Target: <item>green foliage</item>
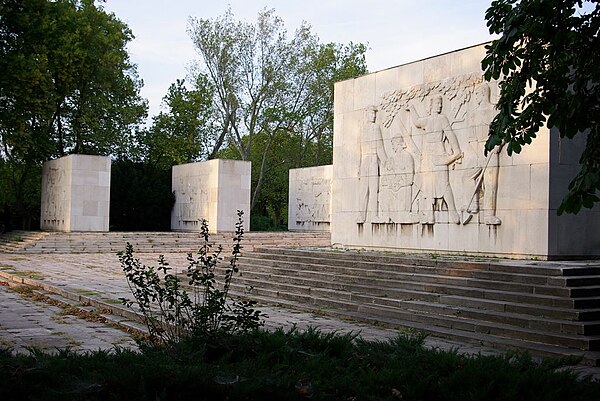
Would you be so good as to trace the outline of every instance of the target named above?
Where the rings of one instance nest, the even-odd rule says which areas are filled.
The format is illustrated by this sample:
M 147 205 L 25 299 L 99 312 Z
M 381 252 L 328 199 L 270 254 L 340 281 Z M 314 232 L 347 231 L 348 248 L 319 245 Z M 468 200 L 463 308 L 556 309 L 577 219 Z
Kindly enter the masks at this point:
M 122 231 L 134 231 L 138 230 L 151 231 L 169 231 L 171 223 L 171 211 L 175 200 L 171 188 L 171 172 L 170 168 L 163 169 L 149 163 L 135 162 L 124 160 L 116 160 L 111 165 L 110 218 L 111 230 Z
M 158 260 L 158 267 L 144 265 L 134 257 L 132 244 L 127 243 L 125 252 L 119 252 L 119 259 L 135 301 L 122 299 L 122 303 L 142 313 L 152 342 L 172 344 L 192 335 L 201 336 L 252 331 L 261 326 L 262 313 L 254 308 L 256 301 L 230 300 L 229 292 L 234 275 L 239 273 L 238 260 L 242 248 L 241 243 L 243 235 L 243 211 L 238 211 L 238 216 L 229 266 L 225 269 L 223 283 L 220 289 L 215 272 L 221 259 L 221 245 L 211 254 L 207 221 L 203 220 L 201 226 L 202 245 L 196 257 L 189 253 L 186 275 L 190 282 L 185 287 L 178 276 L 172 273 L 168 263 L 162 254 Z
M 111 352 L 96 352 L 84 354 L 66 351 L 53 355 L 36 352 L 32 355 L 13 356 L 6 350 L 0 352 L 0 398 L 4 400 L 32 399 L 45 400 L 83 399 L 88 400 L 155 400 L 159 399 L 230 400 L 459 400 L 482 400 L 573 401 L 598 399 L 600 384 L 587 379 L 578 381 L 573 373 L 555 371 L 556 366 L 536 363 L 525 354 L 509 354 L 499 357 L 461 355 L 457 353 L 424 349 L 422 336 L 401 335 L 389 341 L 381 342 L 363 341 L 352 335 L 328 334 L 310 329 L 304 332 L 278 330 L 274 332 L 256 331 L 247 334 L 189 338 L 170 347 L 146 347 L 140 352 L 117 349 Z
M 561 137 L 572 138 L 577 135 L 586 135 L 587 145 L 580 159 L 581 170 L 569 185 L 569 191 L 559 208 L 558 213 L 577 213 L 582 206 L 589 208 L 599 201 L 600 179 L 600 57 L 600 45 L 598 34 L 600 27 L 600 4 L 596 1 L 566 0 L 494 0 L 485 14 L 490 33 L 502 35 L 487 47 L 487 54 L 482 63 L 487 80 L 500 79 L 500 99 L 498 105 L 499 113 L 490 125 L 490 137 L 485 145 L 488 151 L 505 142 L 508 153 L 519 153 L 523 146 L 531 143 L 540 127 L 545 124 L 550 128 L 558 128 Z
M 283 231 L 287 230 L 287 225 L 284 225 L 281 221 L 277 220 L 277 221 L 267 215 L 257 215 L 253 214 L 251 217 L 250 227 L 251 231 Z M 265 214 L 269 214 L 266 211 Z
M 15 229 L 29 229 L 38 225 L 40 216 L 41 188 L 41 166 L 34 163 L 28 164 L 23 164 L 15 163 L 10 160 L 5 160 L 0 157 L 0 227 L 4 227 L 6 230 Z
M 214 105 L 220 131 L 214 149 L 220 151 L 219 156 L 253 161 L 251 210 L 262 215 L 269 213 L 271 218 L 277 221 L 282 219 L 283 205 L 287 204 L 287 172 L 290 168 L 310 166 L 332 163 L 333 91 L 334 82 L 366 73 L 365 46 L 361 44 L 322 44 L 307 24 L 302 24 L 289 39 L 283 21 L 271 10 L 265 10 L 259 14 L 255 24 L 237 21 L 230 10 L 222 16 L 215 19 L 191 19 L 189 33 L 202 59 L 196 69 L 207 76 L 214 90 Z
M 0 4 L 0 159 L 12 170 L 16 170 L 19 177 L 3 176 L 0 191 L 11 192 L 9 201 L 0 207 L 10 209 L 10 213 L 24 217 L 29 211 L 21 207 L 40 197 L 39 192 L 26 199 L 29 171 L 40 172 L 42 161 L 72 153 L 95 154 L 110 154 L 120 157 L 130 156 L 135 132 L 146 115 L 146 103 L 138 96 L 141 83 L 126 51 L 126 45 L 133 37 L 127 26 L 111 14 L 106 13 L 91 0 L 3 0 Z M 4 186 L 7 179 L 11 185 Z
M 204 75 L 198 74 L 192 89 L 186 88 L 184 80 L 179 80 L 171 85 L 163 100 L 168 110 L 154 117 L 152 125 L 142 140 L 144 144 L 146 157 L 148 162 L 164 168 L 168 168 L 174 165 L 204 160 L 212 153 L 215 139 L 215 129 L 212 125 L 212 100 L 214 90 Z

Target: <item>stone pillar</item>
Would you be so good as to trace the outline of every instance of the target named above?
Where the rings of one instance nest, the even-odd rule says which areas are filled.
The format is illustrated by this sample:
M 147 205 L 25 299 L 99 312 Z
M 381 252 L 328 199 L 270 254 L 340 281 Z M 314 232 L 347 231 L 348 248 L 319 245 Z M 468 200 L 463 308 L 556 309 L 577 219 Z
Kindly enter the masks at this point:
M 332 165 L 293 169 L 289 169 L 289 191 L 288 214 L 288 229 L 298 231 L 329 231 L 331 218 L 331 191 Z
M 237 220 L 237 210 L 244 210 L 244 230 L 249 230 L 250 214 L 251 162 L 245 161 L 216 159 L 203 162 L 185 164 L 172 167 L 172 189 L 175 195 L 175 204 L 171 216 L 171 229 L 177 231 L 199 231 L 202 219 L 207 219 L 210 232 L 234 231 Z
M 42 181 L 41 218 L 41 229 L 53 231 L 95 231 L 104 232 L 109 230 L 110 179 L 111 175 L 111 161 L 109 157 L 88 155 L 70 155 L 61 158 L 45 162 L 43 166 Z

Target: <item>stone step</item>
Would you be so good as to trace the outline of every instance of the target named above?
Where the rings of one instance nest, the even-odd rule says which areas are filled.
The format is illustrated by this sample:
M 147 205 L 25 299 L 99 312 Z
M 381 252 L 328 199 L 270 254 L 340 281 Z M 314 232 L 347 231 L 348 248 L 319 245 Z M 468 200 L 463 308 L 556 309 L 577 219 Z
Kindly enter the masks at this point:
M 438 256 L 427 258 L 420 254 L 416 255 L 410 254 L 340 250 L 336 250 L 328 248 L 314 249 L 295 249 L 282 247 L 272 248 L 258 246 L 255 250 L 256 254 L 269 255 L 278 260 L 303 260 L 310 264 L 342 265 L 350 267 L 377 266 L 384 269 L 388 266 L 406 265 L 411 266 L 459 269 L 470 271 L 487 272 L 485 271 L 544 276 L 576 276 L 591 275 L 600 276 L 600 262 L 596 261 L 585 263 L 579 262 L 575 264 L 567 261 L 561 262 L 545 262 L 495 259 L 491 258 L 447 257 Z
M 8 252 L 6 253 L 18 252 L 34 245 L 38 241 L 46 237 L 48 233 L 36 231 L 10 231 L 0 235 L 0 252 Z
M 353 317 L 363 321 L 369 321 L 381 324 L 392 321 L 401 326 L 408 326 L 412 323 L 431 326 L 432 333 L 439 327 L 451 330 L 482 334 L 490 334 L 496 336 L 571 348 L 583 350 L 597 350 L 600 346 L 600 336 L 583 336 L 566 333 L 558 334 L 538 329 L 516 327 L 506 324 L 494 322 L 486 322 L 460 316 L 433 314 L 421 311 L 418 313 L 389 306 L 373 305 L 331 298 L 321 297 L 317 295 L 268 290 L 255 287 L 247 297 L 273 304 L 281 304 L 282 300 L 301 304 L 306 309 L 318 311 L 329 314 L 332 310 L 334 315 L 343 310 L 355 313 Z M 236 287 L 240 294 L 244 288 Z
M 581 287 L 575 289 L 565 288 L 565 282 L 558 280 L 551 281 L 549 286 L 548 279 L 538 276 L 533 277 L 533 283 L 526 283 L 526 277 L 516 275 L 512 280 L 507 274 L 465 277 L 447 269 L 438 270 L 430 268 L 401 270 L 402 266 L 388 266 L 386 270 L 370 269 L 363 269 L 350 267 L 319 265 L 311 265 L 299 262 L 295 263 L 288 261 L 277 261 L 273 259 L 261 259 L 254 252 L 241 258 L 240 265 L 246 270 L 257 272 L 267 272 L 271 274 L 283 274 L 287 276 L 304 277 L 312 277 L 326 280 L 331 279 L 349 282 L 359 282 L 366 281 L 383 286 L 395 286 L 398 281 L 414 281 L 441 284 L 467 286 L 473 288 L 487 288 L 524 293 L 538 294 L 573 297 L 584 297 L 588 294 L 600 293 L 600 286 L 589 285 L 584 287 L 580 282 Z M 391 268 L 398 268 L 398 271 L 392 271 Z
M 251 281 L 246 279 L 235 285 L 242 287 L 250 286 L 256 288 L 291 294 L 309 295 L 314 297 L 325 298 L 372 306 L 394 307 L 405 311 L 422 312 L 465 317 L 485 321 L 510 324 L 520 327 L 539 328 L 573 334 L 591 335 L 600 333 L 600 321 L 580 321 L 535 315 L 500 310 L 482 309 L 475 306 L 462 305 L 450 297 L 430 297 L 425 293 L 424 299 L 412 298 L 398 298 L 389 295 L 381 296 L 370 294 L 349 292 L 330 288 L 316 288 L 298 284 L 276 285 L 266 285 L 259 280 Z
M 421 281 L 384 280 L 372 277 L 366 278 L 348 277 L 341 275 L 330 275 L 318 272 L 313 275 L 303 274 L 296 275 L 294 270 L 290 269 L 287 274 L 276 274 L 260 269 L 253 270 L 254 265 L 240 264 L 243 274 L 243 280 L 253 280 L 254 282 L 276 284 L 296 283 L 315 288 L 330 288 L 344 291 L 384 296 L 387 295 L 402 299 L 415 293 L 429 294 L 433 296 L 446 295 L 460 296 L 468 298 L 519 303 L 529 305 L 539 305 L 548 307 L 573 308 L 575 300 L 550 294 L 525 293 L 495 289 L 494 285 L 489 284 L 482 288 L 468 286 L 457 283 L 453 285 L 446 283 L 440 283 Z M 581 298 L 581 301 L 587 302 L 586 308 L 600 308 L 600 301 L 596 298 Z M 472 284 L 472 282 L 463 283 L 462 284 Z M 415 279 L 419 277 L 411 277 Z
M 197 251 L 203 243 L 199 233 L 161 232 L 132 232 L 122 233 L 118 232 L 98 233 L 70 233 L 53 232 L 45 234 L 44 238 L 23 250 L 29 253 L 114 253 L 124 250 L 127 242 L 131 243 L 137 252 L 156 253 L 181 252 Z M 259 232 L 249 232 L 244 234 L 243 245 L 245 252 L 251 251 L 255 245 L 275 247 L 280 246 L 316 246 L 329 244 L 330 238 L 329 233 L 299 233 L 279 232 L 275 233 Z M 216 245 L 220 244 L 227 250 L 232 244 L 233 232 L 211 234 L 209 241 Z
M 255 261 L 259 264 L 275 269 L 288 269 L 293 265 L 299 270 L 309 270 L 335 272 L 341 274 L 367 276 L 367 277 L 376 276 L 382 278 L 394 278 L 401 275 L 412 274 L 437 274 L 447 276 L 505 281 L 528 284 L 548 285 L 548 277 L 544 276 L 527 274 L 515 274 L 491 271 L 468 270 L 460 268 L 427 266 L 399 263 L 393 264 L 389 263 L 383 264 L 378 262 L 352 263 L 345 264 L 341 261 L 324 258 L 309 258 L 292 256 L 288 258 L 277 255 L 265 254 L 255 250 L 251 255 L 245 255 L 244 260 Z
M 447 329 L 439 326 L 408 321 L 400 321 L 396 319 L 389 319 L 380 317 L 376 318 L 361 313 L 340 309 L 331 309 L 317 308 L 313 305 L 300 302 L 289 301 L 282 299 L 275 300 L 270 297 L 253 294 L 249 296 L 243 293 L 232 292 L 235 296 L 256 300 L 261 305 L 275 305 L 290 309 L 296 309 L 348 319 L 396 329 L 405 329 L 416 330 L 434 335 L 438 337 L 451 339 L 455 341 L 480 345 L 501 350 L 511 350 L 528 351 L 532 356 L 557 358 L 570 356 L 581 358 L 583 363 L 592 366 L 600 366 L 600 352 L 586 351 L 507 338 L 481 333 L 474 333 L 458 330 Z
M 391 278 L 403 273 L 421 273 L 426 274 L 434 272 L 445 272 L 449 275 L 469 277 L 473 272 L 452 268 L 448 268 L 442 269 L 434 265 L 417 265 L 410 263 L 404 263 L 404 260 L 396 260 L 392 261 L 375 259 L 366 261 L 358 261 L 353 259 L 345 260 L 342 258 L 332 257 L 326 253 L 321 255 L 315 253 L 307 254 L 304 252 L 301 254 L 293 254 L 288 255 L 275 252 L 264 252 L 263 248 L 257 247 L 251 255 L 247 255 L 258 264 L 275 268 L 288 269 L 292 266 L 296 266 L 298 270 L 311 270 L 335 272 L 341 274 L 368 276 L 375 276 L 383 278 Z

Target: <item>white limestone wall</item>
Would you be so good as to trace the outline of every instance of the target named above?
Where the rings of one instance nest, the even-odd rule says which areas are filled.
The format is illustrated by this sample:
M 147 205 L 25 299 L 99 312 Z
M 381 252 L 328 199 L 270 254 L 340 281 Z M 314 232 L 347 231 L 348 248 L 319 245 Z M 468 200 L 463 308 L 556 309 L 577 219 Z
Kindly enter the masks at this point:
M 331 191 L 333 166 L 331 165 L 293 169 L 289 170 L 289 191 L 288 214 L 288 229 L 296 231 L 329 231 L 331 218 Z
M 70 155 L 61 158 L 45 162 L 43 166 L 42 182 L 41 225 L 41 230 L 64 231 L 109 231 L 110 184 L 111 162 L 109 157 L 88 155 Z
M 430 252 L 552 258 L 600 254 L 600 208 L 583 211 L 577 216 L 556 216 L 556 210 L 570 179 L 575 173 L 583 143 L 558 139 L 558 134 L 543 127 L 536 139 L 519 154 L 507 155 L 503 148 L 497 156 L 483 157 L 483 144 L 489 123 L 495 114 L 493 106 L 499 96 L 496 83 L 485 84 L 479 64 L 485 53 L 484 45 L 480 45 L 340 82 L 335 85 L 333 174 L 331 231 L 333 246 Z
M 175 194 L 176 201 L 171 216 L 171 229 L 183 231 L 199 231 L 202 219 L 207 219 L 210 232 L 229 231 L 234 231 L 237 220 L 237 210 L 244 210 L 244 229 L 248 231 L 250 218 L 250 203 L 251 163 L 246 161 L 216 159 L 203 162 L 186 164 L 174 166 L 172 172 L 172 189 Z

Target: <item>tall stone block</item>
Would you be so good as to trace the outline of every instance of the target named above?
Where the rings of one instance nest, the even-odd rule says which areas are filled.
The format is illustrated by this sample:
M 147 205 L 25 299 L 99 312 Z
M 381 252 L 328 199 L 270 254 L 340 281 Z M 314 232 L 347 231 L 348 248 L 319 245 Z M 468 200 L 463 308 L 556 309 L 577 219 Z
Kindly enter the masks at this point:
M 43 166 L 42 181 L 41 220 L 41 229 L 55 231 L 109 231 L 110 180 L 111 174 L 111 161 L 109 157 L 88 155 L 71 155 L 45 162 Z
M 237 210 L 244 210 L 244 229 L 248 231 L 250 215 L 251 162 L 245 161 L 216 159 L 207 161 L 174 166 L 172 172 L 172 189 L 175 195 L 175 203 L 171 216 L 171 229 L 179 231 L 199 231 L 203 219 L 207 219 L 210 232 L 233 231 L 237 220 Z
M 532 145 L 526 146 L 521 153 L 508 156 L 504 149 L 497 149 L 484 156 L 484 146 L 490 123 L 497 112 L 495 106 L 499 92 L 497 83 L 483 81 L 480 62 L 485 53 L 484 44 L 389 69 L 339 83 L 335 85 L 333 174 L 331 231 L 333 244 L 338 246 L 412 251 L 494 255 L 551 259 L 600 255 L 600 207 L 582 210 L 578 215 L 556 216 L 558 206 L 578 168 L 578 159 L 585 146 L 585 138 L 561 139 L 556 131 L 542 127 Z
M 331 211 L 331 190 L 333 166 L 329 165 L 312 167 L 293 169 L 289 170 L 289 191 L 288 214 L 288 230 L 330 231 Z

